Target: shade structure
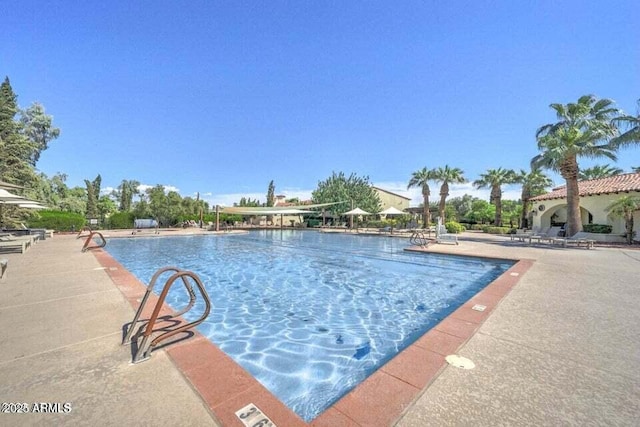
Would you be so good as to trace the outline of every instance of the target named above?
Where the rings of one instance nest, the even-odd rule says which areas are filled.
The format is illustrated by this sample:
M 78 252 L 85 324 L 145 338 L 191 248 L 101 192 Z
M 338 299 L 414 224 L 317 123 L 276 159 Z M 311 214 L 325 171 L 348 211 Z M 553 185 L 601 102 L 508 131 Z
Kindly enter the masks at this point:
M 378 213 L 378 214 L 383 215 L 403 215 L 406 213 L 392 206 Z
M 0 189 L 21 189 L 24 188 L 18 185 L 8 183 L 0 180 Z
M 361 215 L 371 215 L 371 213 L 365 211 L 359 208 L 356 208 L 342 214 L 345 215 L 350 216 Z
M 28 209 L 37 209 L 35 210 L 43 209 L 47 209 L 47 206 L 39 205 L 41 204 L 31 203 L 22 203 L 17 205 L 21 208 Z
M 14 201 L 21 200 L 26 203 L 27 199 L 21 196 L 16 195 L 4 189 L 0 188 L 0 203 L 3 202 L 9 202 Z

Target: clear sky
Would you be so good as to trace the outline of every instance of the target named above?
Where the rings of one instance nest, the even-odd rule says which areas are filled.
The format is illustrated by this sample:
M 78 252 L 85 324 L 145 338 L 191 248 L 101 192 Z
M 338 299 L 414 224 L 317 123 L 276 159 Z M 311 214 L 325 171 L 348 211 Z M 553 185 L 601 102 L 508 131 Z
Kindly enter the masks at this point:
M 68 185 L 74 186 L 101 173 L 103 187 L 115 187 L 124 179 L 135 179 L 146 185 L 164 184 L 188 197 L 199 193 L 212 203 L 231 204 L 243 195 L 264 200 L 270 179 L 275 181 L 276 193 L 305 198 L 334 171 L 368 176 L 375 185 L 410 196 L 415 206 L 422 200 L 418 191 L 404 192 L 411 173 L 423 167 L 459 166 L 472 181 L 489 168 L 528 168 L 530 159 L 537 154 L 535 130 L 556 118 L 548 104 L 574 102 L 583 94 L 614 99 L 618 107 L 635 115 L 640 94 L 640 1 L 517 1 L 274 1 L 3 1 L 0 30 L 0 77 L 9 76 L 21 108 L 40 101 L 62 131 L 36 165 L 49 176 L 59 171 L 68 174 Z M 640 166 L 640 149 L 621 150 L 617 167 Z M 468 193 L 489 198 L 466 185 L 455 187 L 452 196 Z M 505 198 L 518 198 L 519 187 L 505 188 Z M 553 175 L 556 185 L 564 184 L 560 177 Z

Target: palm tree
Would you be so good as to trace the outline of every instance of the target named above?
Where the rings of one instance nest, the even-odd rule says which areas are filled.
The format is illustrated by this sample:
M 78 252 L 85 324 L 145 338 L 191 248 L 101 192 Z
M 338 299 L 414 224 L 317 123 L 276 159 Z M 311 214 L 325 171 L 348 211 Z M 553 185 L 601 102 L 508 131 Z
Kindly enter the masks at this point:
M 522 210 L 520 223 L 520 227 L 524 228 L 528 227 L 529 200 L 533 197 L 544 193 L 545 189 L 546 188 L 554 185 L 551 179 L 539 169 L 532 169 L 529 173 L 524 170 L 520 170 L 520 173 L 516 175 L 516 181 L 522 185 L 521 199 L 522 201 Z
M 449 194 L 449 183 L 455 184 L 468 182 L 463 175 L 464 172 L 458 168 L 450 168 L 447 164 L 445 167 L 436 169 L 433 172 L 433 178 L 435 182 L 441 183 L 440 192 L 439 214 L 443 224 L 446 222 L 445 213 L 446 198 Z
M 631 168 L 634 173 L 640 173 L 640 167 L 633 167 Z
M 615 176 L 623 173 L 623 170 L 619 168 L 613 167 L 607 164 L 608 165 L 596 165 L 590 168 L 588 168 L 579 171 L 579 180 L 588 180 L 605 178 Z
M 481 174 L 479 179 L 473 182 L 473 185 L 477 188 L 491 188 L 490 199 L 490 203 L 495 205 L 496 209 L 495 216 L 494 225 L 499 226 L 501 225 L 501 213 L 502 208 L 501 203 L 502 191 L 501 186 L 504 184 L 509 184 L 517 182 L 517 177 L 514 171 L 509 169 L 497 168 L 499 169 L 489 169 L 485 174 Z
M 428 228 L 430 222 L 429 199 L 430 194 L 429 181 L 434 180 L 434 171 L 425 167 L 413 173 L 407 187 L 407 189 L 414 187 L 420 187 L 423 197 L 423 228 Z
M 611 144 L 617 147 L 621 147 L 640 143 L 640 100 L 638 100 L 637 116 L 627 115 L 623 115 L 616 118 L 613 121 L 615 125 L 627 127 L 628 130 L 612 140 Z
M 635 211 L 640 209 L 640 197 L 623 196 L 609 205 L 605 211 L 609 211 L 611 216 L 624 218 L 625 222 L 626 235 L 627 243 L 631 245 L 633 240 L 634 212 Z
M 539 149 L 542 153 L 534 157 L 531 162 L 532 168 L 544 167 L 559 172 L 566 182 L 567 200 L 567 214 L 566 235 L 571 236 L 582 230 L 579 202 L 578 178 L 579 168 L 577 161 L 578 157 L 598 158 L 605 157 L 615 161 L 616 146 L 607 143 L 617 135 L 617 129 L 612 120 L 618 113 L 617 109 L 613 107 L 613 101 L 606 99 L 597 100 L 592 94 L 580 97 L 577 103 L 561 104 L 553 104 L 549 106 L 556 111 L 558 122 L 545 125 L 538 129 L 536 136 Z M 619 145 L 627 144 L 621 141 Z

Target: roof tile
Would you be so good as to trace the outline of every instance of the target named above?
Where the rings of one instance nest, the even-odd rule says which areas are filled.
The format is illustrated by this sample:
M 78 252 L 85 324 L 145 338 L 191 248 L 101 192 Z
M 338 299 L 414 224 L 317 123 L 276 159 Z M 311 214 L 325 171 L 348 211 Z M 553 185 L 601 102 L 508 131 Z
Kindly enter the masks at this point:
M 579 193 L 581 197 L 594 195 L 635 191 L 640 191 L 640 173 L 628 173 L 606 178 L 597 179 L 582 181 L 578 181 Z M 565 198 L 566 196 L 566 185 L 552 189 L 551 192 L 531 198 L 530 201 L 536 201 Z

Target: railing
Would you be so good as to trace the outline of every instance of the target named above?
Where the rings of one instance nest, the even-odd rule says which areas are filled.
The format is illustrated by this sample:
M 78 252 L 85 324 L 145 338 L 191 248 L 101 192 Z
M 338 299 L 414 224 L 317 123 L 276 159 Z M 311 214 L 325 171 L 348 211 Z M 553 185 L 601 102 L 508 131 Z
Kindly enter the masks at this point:
M 207 293 L 200 279 L 195 273 L 174 267 L 164 267 L 155 272 L 145 294 L 123 340 L 122 345 L 130 344 L 140 317 L 158 279 L 163 273 L 173 272 L 165 284 L 154 309 L 149 319 L 139 327 L 135 335 L 137 344 L 141 338 L 141 342 L 134 351 L 133 363 L 138 363 L 149 359 L 152 351 L 160 342 L 192 328 L 203 322 L 210 313 L 211 304 Z M 205 309 L 200 318 L 190 323 L 182 324 L 182 320 L 178 320 L 176 328 L 165 327 L 157 329 L 165 332 L 152 339 L 152 335 L 160 312 L 170 288 L 180 278 L 189 295 L 189 303 L 184 309 L 177 313 L 160 317 L 161 321 L 165 322 L 175 319 L 189 311 L 194 305 L 196 301 L 196 295 L 189 278 L 195 283 L 205 303 Z
M 77 240 L 78 239 L 82 237 L 88 236 L 93 230 L 92 229 L 90 226 L 85 226 L 81 228 L 76 236 Z M 89 234 L 82 234 L 86 231 L 90 232 L 89 233 Z
M 100 232 L 96 231 L 91 231 L 87 238 L 86 239 L 81 251 L 84 252 L 95 249 L 102 248 L 106 246 L 106 240 L 102 234 Z M 101 243 L 97 243 L 99 244 L 93 246 L 89 246 L 93 239 L 96 235 L 101 238 Z
M 415 230 L 412 234 L 410 238 L 410 243 L 413 245 L 424 247 L 428 246 L 428 245 L 431 241 L 431 239 L 427 238 L 423 230 Z

